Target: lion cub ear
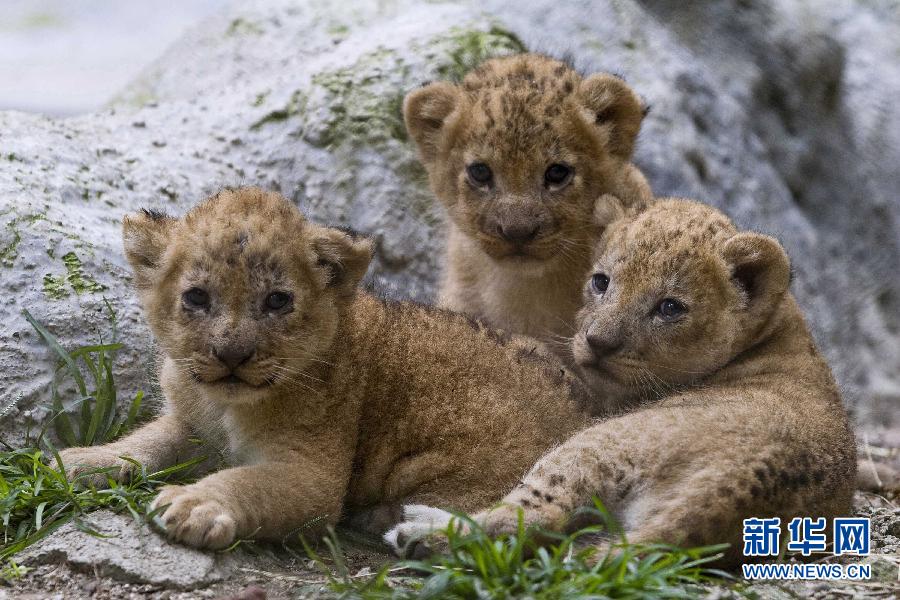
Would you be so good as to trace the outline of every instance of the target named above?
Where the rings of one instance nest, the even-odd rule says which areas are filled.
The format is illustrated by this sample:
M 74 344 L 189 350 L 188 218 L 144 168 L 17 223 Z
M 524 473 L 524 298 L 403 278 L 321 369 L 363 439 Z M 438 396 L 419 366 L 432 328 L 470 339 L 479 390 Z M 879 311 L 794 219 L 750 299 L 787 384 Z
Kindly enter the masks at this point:
M 369 239 L 334 228 L 319 227 L 316 236 L 313 240 L 312 245 L 316 258 L 316 267 L 323 270 L 326 276 L 326 286 L 334 289 L 342 296 L 349 296 L 353 294 L 357 286 L 365 274 L 371 261 L 373 252 L 373 245 Z
M 777 306 L 790 286 L 790 265 L 789 258 L 779 242 L 771 237 L 756 233 L 738 233 L 724 244 L 723 256 L 731 268 L 732 278 L 746 297 L 745 309 L 755 322 L 765 320 Z
M 602 229 L 626 215 L 624 203 L 616 196 L 609 194 L 603 194 L 596 200 L 593 215 L 594 224 Z
M 134 272 L 135 282 L 138 287 L 146 287 L 152 285 L 154 280 L 153 274 L 158 267 L 171 238 L 172 232 L 177 223 L 177 219 L 154 210 L 144 209 L 141 212 L 125 216 L 123 220 L 123 241 L 126 257 Z
M 411 92 L 405 97 L 403 105 L 403 112 L 406 129 L 418 147 L 422 160 L 427 163 L 433 161 L 440 145 L 441 133 L 448 119 L 461 103 L 463 99 L 462 93 L 457 86 L 447 82 L 436 82 L 420 88 Z
M 631 158 L 645 112 L 641 99 L 622 79 L 609 74 L 596 74 L 588 77 L 580 84 L 579 93 L 581 102 L 590 113 L 596 126 L 608 129 L 609 149 L 612 154 L 626 160 Z

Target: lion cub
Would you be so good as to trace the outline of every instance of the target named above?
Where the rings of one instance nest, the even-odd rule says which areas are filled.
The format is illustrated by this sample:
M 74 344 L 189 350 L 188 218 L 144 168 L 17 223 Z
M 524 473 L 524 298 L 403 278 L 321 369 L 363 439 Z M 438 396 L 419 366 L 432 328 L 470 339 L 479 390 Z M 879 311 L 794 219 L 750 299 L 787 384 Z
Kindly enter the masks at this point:
M 403 107 L 406 126 L 428 172 L 432 190 L 448 210 L 447 260 L 438 304 L 462 312 L 509 331 L 539 338 L 572 334 L 574 317 L 581 304 L 581 286 L 590 266 L 591 250 L 602 228 L 593 222 L 594 204 L 606 202 L 605 193 L 619 197 L 627 206 L 651 200 L 651 191 L 643 175 L 630 161 L 645 110 L 638 95 L 619 78 L 603 73 L 584 78 L 564 63 L 540 55 L 527 54 L 489 60 L 468 74 L 459 85 L 437 81 L 407 95 Z
M 831 517 L 849 512 L 856 470 L 854 437 L 830 370 L 818 352 L 789 288 L 790 268 L 787 256 L 777 240 L 757 233 L 738 232 L 729 219 L 715 209 L 688 200 L 664 200 L 639 214 L 622 217 L 607 229 L 599 244 L 573 344 L 574 358 L 590 387 L 598 393 L 611 393 L 635 409 L 584 430 L 544 456 L 496 509 L 475 516 L 493 534 L 516 531 L 518 509 L 523 509 L 526 523 L 553 530 L 564 529 L 578 507 L 591 505 L 595 495 L 619 518 L 630 542 L 662 541 L 692 546 L 731 542 L 730 559 L 739 558 L 743 518 L 780 516 L 784 525 L 794 516 Z M 428 522 L 402 524 L 388 536 L 397 544 L 430 528 Z M 405 512 L 435 521 L 435 512 L 408 506 Z
M 355 290 L 371 259 L 370 242 L 306 221 L 294 205 L 277 194 L 249 188 L 225 191 L 194 208 L 181 220 L 147 211 L 124 220 L 124 243 L 147 319 L 163 353 L 160 381 L 167 403 L 167 413 L 123 439 L 105 446 L 64 450 L 60 455 L 71 477 L 95 467 L 120 467 L 115 477 L 126 478 L 132 465 L 119 457 L 132 457 L 154 472 L 192 453 L 192 436 L 219 443 L 231 465 L 189 485 L 166 486 L 155 500 L 155 506 L 167 506 L 161 517 L 171 538 L 193 546 L 220 548 L 246 536 L 280 539 L 311 522 L 334 523 L 343 513 L 407 499 L 474 510 L 500 495 L 547 449 L 588 424 L 586 392 L 551 359 L 502 341 L 499 336 L 462 316 L 409 303 L 389 303 Z

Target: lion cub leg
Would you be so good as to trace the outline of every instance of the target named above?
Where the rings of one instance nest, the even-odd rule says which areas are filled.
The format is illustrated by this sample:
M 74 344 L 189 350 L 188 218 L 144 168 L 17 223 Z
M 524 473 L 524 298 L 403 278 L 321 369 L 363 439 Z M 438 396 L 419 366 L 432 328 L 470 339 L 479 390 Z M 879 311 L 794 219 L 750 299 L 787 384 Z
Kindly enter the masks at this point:
M 629 496 L 641 474 L 634 462 L 621 456 L 621 449 L 605 438 L 605 432 L 600 425 L 582 431 L 543 456 L 525 477 L 494 507 L 471 516 L 491 536 L 516 532 L 521 514 L 525 526 L 548 531 L 564 531 L 572 524 L 581 521 L 578 508 L 593 506 L 593 496 L 601 498 L 606 509 L 615 514 L 621 510 L 625 499 Z M 430 535 L 434 530 L 444 528 L 452 518 L 451 514 L 426 505 L 410 504 L 403 507 L 403 521 L 384 535 L 384 539 L 400 553 L 415 555 L 421 551 L 416 542 L 420 540 L 434 551 L 443 550 L 444 541 L 439 537 Z
M 579 509 L 593 507 L 595 497 L 601 500 L 605 509 L 617 517 L 622 513 L 643 475 L 643 469 L 610 440 L 603 424 L 582 431 L 563 444 L 547 453 L 498 505 L 474 516 L 489 535 L 516 532 L 521 512 L 525 527 L 558 532 L 571 529 L 573 525 L 584 525 L 583 515 L 579 515 Z
M 686 546 L 731 543 L 738 541 L 743 518 L 777 516 L 785 520 L 799 515 L 832 517 L 850 508 L 853 448 L 841 442 L 842 431 L 825 423 L 816 428 L 810 415 L 789 412 L 782 407 L 736 402 L 658 406 L 604 422 L 582 432 L 543 457 L 498 508 L 476 516 L 491 534 L 514 532 L 520 507 L 523 511 L 526 525 L 558 531 L 566 531 L 578 507 L 590 506 L 596 496 L 620 522 L 630 542 L 663 542 Z M 779 409 L 784 426 L 771 428 L 764 416 Z M 791 422 L 804 424 L 792 429 Z
M 164 415 L 141 427 L 120 440 L 100 446 L 66 448 L 59 453 L 69 479 L 78 478 L 88 471 L 106 468 L 113 469 L 108 475 L 101 473 L 90 476 L 89 481 L 99 488 L 106 485 L 108 476 L 119 482 L 128 480 L 137 468 L 135 464 L 122 458 L 127 457 L 141 464 L 149 474 L 198 456 L 203 449 L 190 442 L 191 431 L 188 425 L 172 415 Z
M 165 486 L 152 504 L 153 509 L 162 508 L 161 519 L 170 538 L 190 546 L 215 549 L 227 547 L 237 539 L 252 538 L 283 540 L 293 535 L 313 532 L 323 525 L 337 523 L 350 474 L 349 464 L 333 468 L 322 465 L 321 459 L 285 455 L 278 461 L 225 469 L 212 474 L 193 484 Z
M 654 407 L 609 420 L 586 429 L 541 458 L 521 482 L 496 507 L 473 516 L 490 535 L 516 532 L 520 510 L 526 526 L 558 532 L 568 531 L 577 519 L 578 508 L 591 507 L 596 496 L 620 523 L 629 542 L 661 542 L 689 546 L 732 543 L 729 558 L 733 558 L 743 518 L 777 516 L 786 521 L 794 516 L 833 517 L 849 509 L 855 465 L 852 444 L 842 442 L 843 431 L 825 422 L 813 425 L 814 413 L 791 413 L 782 406 L 741 402 L 697 403 Z M 400 549 L 410 540 L 428 534 L 438 520 L 431 514 L 427 520 L 402 522 L 390 535 Z M 778 413 L 783 426 L 772 428 L 766 415 Z M 791 428 L 791 423 L 803 423 L 802 427 Z

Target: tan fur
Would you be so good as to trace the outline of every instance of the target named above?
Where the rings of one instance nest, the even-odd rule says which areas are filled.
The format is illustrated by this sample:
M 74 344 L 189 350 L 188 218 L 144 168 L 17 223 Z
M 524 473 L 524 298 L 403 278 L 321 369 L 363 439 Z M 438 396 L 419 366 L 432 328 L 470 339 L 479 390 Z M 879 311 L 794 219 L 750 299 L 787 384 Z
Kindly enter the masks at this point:
M 456 314 L 409 303 L 386 302 L 355 290 L 370 261 L 370 242 L 308 222 L 290 202 L 275 194 L 247 188 L 222 192 L 178 219 L 148 213 L 127 217 L 124 223 L 125 246 L 147 319 L 164 354 L 160 380 L 167 402 L 167 414 L 109 446 L 63 450 L 62 457 L 72 477 L 93 466 L 120 466 L 116 478 L 127 478 L 129 467 L 119 456 L 132 456 L 153 472 L 196 452 L 188 439 L 196 435 L 221 449 L 231 465 L 189 485 L 165 487 L 154 504 L 169 506 L 161 516 L 172 538 L 193 546 L 224 547 L 238 537 L 281 538 L 312 523 L 335 523 L 341 515 L 410 500 L 473 510 L 501 494 L 548 448 L 587 424 L 585 390 L 552 359 Z M 266 308 L 267 297 L 274 291 L 294 296 L 289 307 Z M 209 304 L 199 309 L 186 293 L 196 287 L 208 292 Z
M 539 55 L 528 54 L 490 60 L 467 75 L 460 85 L 440 81 L 412 92 L 405 98 L 404 113 L 407 128 L 418 147 L 434 192 L 447 209 L 450 219 L 445 270 L 439 304 L 477 317 L 496 327 L 540 338 L 572 334 L 574 316 L 581 303 L 580 290 L 590 264 L 590 252 L 603 226 L 592 219 L 596 207 L 604 207 L 611 193 L 629 206 L 650 200 L 650 189 L 640 172 L 630 161 L 644 111 L 640 98 L 620 79 L 604 73 L 583 78 L 564 63 Z M 571 180 L 557 188 L 546 184 L 545 173 L 552 164 L 565 164 L 574 171 Z M 478 187 L 467 174 L 467 165 L 483 162 L 494 173 L 490 185 Z M 535 237 L 529 241 L 508 241 L 502 231 L 532 231 Z
M 476 515 L 490 533 L 514 532 L 517 525 L 517 509 L 523 508 L 527 524 L 555 530 L 566 528 L 577 507 L 590 506 L 595 495 L 621 520 L 629 541 L 701 545 L 730 542 L 729 562 L 740 557 L 742 518 L 780 516 L 784 525 L 794 516 L 833 517 L 850 511 L 856 466 L 854 437 L 829 368 L 819 354 L 789 290 L 789 261 L 778 242 L 766 236 L 738 231 L 726 217 L 710 207 L 684 200 L 665 200 L 636 216 L 626 217 L 610 226 L 599 244 L 593 271 L 609 276 L 609 288 L 601 295 L 588 286 L 573 348 L 576 362 L 591 388 L 598 393 L 612 393 L 632 411 L 590 427 L 543 457 L 498 508 Z M 668 322 L 655 309 L 667 297 L 681 301 L 688 312 Z M 435 526 L 433 513 L 428 524 L 405 523 L 391 535 L 400 541 Z

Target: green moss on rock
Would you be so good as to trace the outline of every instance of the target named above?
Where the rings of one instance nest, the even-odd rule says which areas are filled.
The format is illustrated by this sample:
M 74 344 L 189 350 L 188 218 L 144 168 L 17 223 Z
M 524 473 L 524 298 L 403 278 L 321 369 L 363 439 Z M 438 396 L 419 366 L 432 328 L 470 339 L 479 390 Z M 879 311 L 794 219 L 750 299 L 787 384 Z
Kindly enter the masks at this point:
M 46 220 L 46 215 L 43 213 L 35 213 L 12 218 L 6 225 L 7 235 L 5 240 L 0 238 L 0 266 L 5 267 L 12 267 L 16 258 L 18 257 L 18 247 L 21 242 L 22 238 L 19 228 L 21 224 L 31 225 L 38 221 Z M 10 211 L 4 211 L 3 215 L 9 214 Z
M 335 146 L 347 140 L 361 140 L 372 145 L 392 139 L 406 141 L 406 134 L 402 118 L 403 89 L 384 93 L 383 81 L 392 75 L 402 75 L 409 69 L 393 50 L 379 48 L 348 67 L 320 73 L 312 76 L 312 83 L 325 89 L 329 96 L 328 104 L 330 117 L 320 134 L 310 141 L 322 147 Z
M 283 107 L 269 112 L 255 122 L 250 127 L 251 130 L 257 130 L 267 123 L 280 122 L 299 114 L 304 110 L 307 104 L 307 95 L 300 90 L 296 90 L 291 96 L 287 104 Z M 260 105 L 266 100 L 262 94 L 257 97 L 255 106 Z
M 104 291 L 107 287 L 99 283 L 91 277 L 83 272 L 82 264 L 75 252 L 70 252 L 61 257 L 67 271 L 66 280 L 72 288 L 77 294 L 86 293 L 94 293 Z
M 75 252 L 71 251 L 62 256 L 62 261 L 67 273 L 63 276 L 46 273 L 43 278 L 43 291 L 50 299 L 59 300 L 69 296 L 72 290 L 79 295 L 85 293 L 96 293 L 108 290 L 107 286 L 98 282 L 92 277 L 85 273 L 81 261 Z
M 7 227 L 11 233 L 11 237 L 10 241 L 0 248 L 0 265 L 7 267 L 11 267 L 18 254 L 18 246 L 21 241 L 21 234 L 15 227 L 16 221 L 11 221 Z
M 442 36 L 435 41 L 441 44 L 447 44 L 449 49 L 441 63 L 437 68 L 437 72 L 442 78 L 454 81 L 460 81 L 470 71 L 486 60 L 494 57 L 527 52 L 527 48 L 515 34 L 499 26 L 494 25 L 487 31 L 457 28 L 452 29 L 448 35 Z
M 333 36 L 340 37 L 345 37 L 349 33 L 349 29 L 348 25 L 341 23 L 335 23 L 330 26 L 326 29 L 327 33 Z
M 261 25 L 242 18 L 237 18 L 232 21 L 226 31 L 226 36 L 251 35 L 261 35 L 264 31 Z
M 259 93 L 254 100 L 251 106 L 257 107 L 262 106 L 270 92 L 271 91 L 267 90 L 266 91 Z
M 60 300 L 69 296 L 70 294 L 64 278 L 47 273 L 43 278 L 43 291 L 48 298 L 55 300 Z
M 399 78 L 402 82 L 408 78 L 410 67 L 396 51 L 381 46 L 347 67 L 321 72 L 312 76 L 311 84 L 325 90 L 327 112 L 312 110 L 308 99 L 318 96 L 313 92 L 308 96 L 298 89 L 284 107 L 271 111 L 251 125 L 251 129 L 258 129 L 268 123 L 283 121 L 297 115 L 308 119 L 327 114 L 326 123 L 307 121 L 304 128 L 307 141 L 319 147 L 332 148 L 348 143 L 363 143 L 376 147 L 390 141 L 406 143 L 407 135 L 402 116 L 402 105 L 407 85 L 395 87 L 389 83 Z M 524 44 L 512 33 L 498 26 L 493 26 L 486 30 L 474 28 L 456 28 L 426 43 L 422 50 L 433 51 L 437 65 L 436 72 L 442 78 L 458 80 L 467 72 L 488 58 L 527 51 Z

